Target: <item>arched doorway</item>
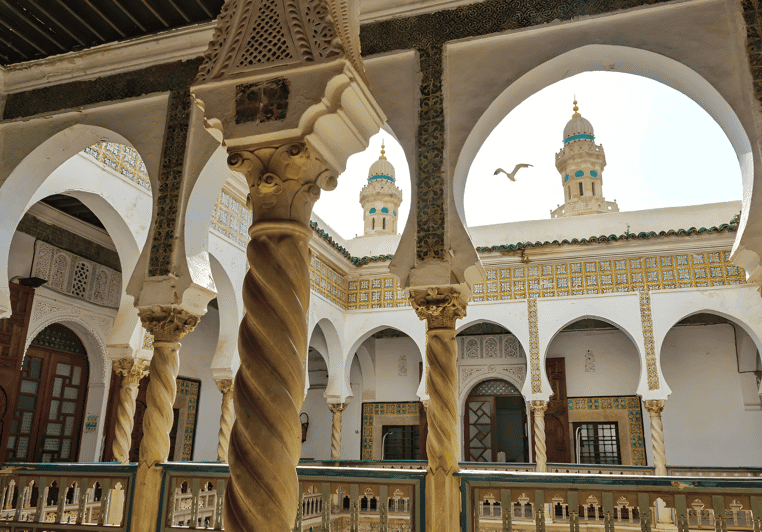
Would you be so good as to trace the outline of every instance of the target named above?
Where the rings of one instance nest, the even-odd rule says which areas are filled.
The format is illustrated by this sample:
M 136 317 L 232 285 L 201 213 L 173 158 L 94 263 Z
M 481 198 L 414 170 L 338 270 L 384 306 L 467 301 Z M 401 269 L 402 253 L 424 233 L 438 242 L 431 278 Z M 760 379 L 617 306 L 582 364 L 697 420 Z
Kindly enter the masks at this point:
M 8 434 L 5 462 L 76 462 L 78 457 L 89 377 L 89 367 L 86 350 L 77 335 L 65 326 L 53 323 L 41 331 L 32 341 L 24 357 L 14 413 Z
M 480 462 L 529 462 L 527 420 L 525 402 L 521 392 L 511 383 L 502 379 L 490 379 L 477 384 L 471 391 L 466 402 L 466 414 L 464 426 L 466 460 Z

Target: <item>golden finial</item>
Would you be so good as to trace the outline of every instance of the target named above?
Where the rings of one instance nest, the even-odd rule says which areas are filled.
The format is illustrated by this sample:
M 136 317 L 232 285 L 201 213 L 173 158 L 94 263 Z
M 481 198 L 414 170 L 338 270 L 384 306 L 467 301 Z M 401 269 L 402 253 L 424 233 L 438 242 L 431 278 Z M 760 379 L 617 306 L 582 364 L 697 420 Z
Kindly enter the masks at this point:
M 582 116 L 578 113 L 579 107 L 578 109 L 576 97 L 575 95 L 575 99 L 573 103 L 574 105 L 573 109 L 574 113 L 572 116 L 572 118 Z
M 384 140 L 382 140 L 381 150 L 381 154 L 379 158 L 379 160 L 384 160 L 388 159 L 385 157 L 385 149 Z

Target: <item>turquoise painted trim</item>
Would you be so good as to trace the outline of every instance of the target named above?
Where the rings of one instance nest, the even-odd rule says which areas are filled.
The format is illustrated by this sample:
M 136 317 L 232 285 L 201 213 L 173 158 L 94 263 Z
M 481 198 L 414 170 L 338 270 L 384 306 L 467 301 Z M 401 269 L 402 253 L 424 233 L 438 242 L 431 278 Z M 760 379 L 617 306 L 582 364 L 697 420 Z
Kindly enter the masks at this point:
M 383 207 L 381 210 L 382 213 L 389 213 L 389 211 L 387 207 Z
M 229 464 L 222 462 L 167 462 L 162 464 L 163 470 L 167 472 L 181 472 L 186 473 L 190 472 L 208 474 L 229 474 Z
M 584 171 L 580 170 L 579 170 L 575 172 L 575 177 L 580 177 L 584 176 Z
M 97 473 L 120 474 L 129 474 L 134 475 L 137 471 L 137 463 L 123 464 L 115 463 L 25 463 L 3 463 L 3 468 L 24 468 L 20 472 L 26 474 L 34 474 L 37 472 L 46 472 L 59 473 L 65 476 L 71 476 L 70 473 Z
M 125 513 L 127 514 L 125 517 L 125 530 L 130 532 L 131 528 L 131 524 L 132 510 L 134 507 L 134 497 L 136 489 L 136 474 L 130 477 L 130 492 L 126 507 L 125 508 Z M 135 467 L 135 474 L 138 468 Z
M 470 506 L 470 497 L 468 497 L 467 482 L 461 482 L 461 513 L 460 517 L 461 523 L 461 530 L 465 532 L 471 532 L 471 523 L 468 517 L 471 513 Z
M 376 213 L 376 209 L 375 208 L 371 208 L 369 211 L 370 214 Z
M 591 176 L 594 177 L 598 177 L 598 175 L 597 171 L 593 170 L 591 170 L 590 173 Z
M 563 143 L 566 144 L 573 141 L 580 140 L 589 140 L 593 141 L 594 140 L 594 136 L 593 135 L 585 134 L 578 134 L 576 135 L 572 135 L 563 140 Z
M 163 500 L 160 504 L 160 510 L 157 517 L 156 530 L 161 532 L 165 529 L 163 525 L 166 519 L 166 514 L 170 501 L 167 485 L 168 476 L 164 468 L 162 471 L 162 477 L 160 489 L 160 493 L 162 494 Z
M 632 470 L 647 471 L 655 471 L 655 466 L 626 465 L 612 465 L 588 464 L 582 463 L 578 464 L 562 463 L 554 463 L 548 462 L 546 465 L 555 467 L 578 468 L 583 468 L 588 467 L 592 469 L 597 467 L 601 468 L 610 469 Z M 698 469 L 708 469 L 706 468 L 695 468 Z
M 399 469 L 371 470 L 367 468 L 330 468 L 318 467 L 308 469 L 302 466 L 297 466 L 297 473 L 299 477 L 307 478 L 324 477 L 329 477 L 372 479 L 421 480 L 427 474 L 427 470 L 407 470 Z
M 396 218 L 397 215 L 396 210 L 393 210 L 393 214 Z
M 381 174 L 380 174 L 368 178 L 368 182 L 380 179 L 382 179 L 390 181 L 395 184 L 395 180 L 393 177 Z
M 567 174 L 564 178 L 564 183 L 568 182 L 570 178 L 571 177 Z
M 488 485 L 494 488 L 495 483 L 508 486 L 547 485 L 553 485 L 564 486 L 568 485 L 583 486 L 612 486 L 637 489 L 642 487 L 646 489 L 663 488 L 667 491 L 677 491 L 672 482 L 678 482 L 688 485 L 692 491 L 712 491 L 738 489 L 753 491 L 762 490 L 762 478 L 738 477 L 698 477 L 676 476 L 638 476 L 594 474 L 548 473 L 486 472 L 465 470 L 454 473 L 455 477 L 460 477 L 471 486 L 476 487 Z

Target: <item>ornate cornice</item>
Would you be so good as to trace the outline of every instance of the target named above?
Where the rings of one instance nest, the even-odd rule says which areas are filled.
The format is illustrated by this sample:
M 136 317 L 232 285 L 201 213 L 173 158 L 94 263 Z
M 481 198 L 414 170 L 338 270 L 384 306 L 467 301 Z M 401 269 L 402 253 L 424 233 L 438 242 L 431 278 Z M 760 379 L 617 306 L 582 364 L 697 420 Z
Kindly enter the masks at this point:
M 440 288 L 429 288 L 425 290 L 412 290 L 409 300 L 420 320 L 426 320 L 429 329 L 444 328 L 454 328 L 455 321 L 466 316 L 467 301 L 460 291 L 453 287 L 444 287 Z
M 200 317 L 178 307 L 170 305 L 154 305 L 154 306 L 139 308 L 138 313 L 143 326 L 154 338 L 154 346 L 159 342 L 177 342 L 183 337 L 194 329 L 200 320 Z

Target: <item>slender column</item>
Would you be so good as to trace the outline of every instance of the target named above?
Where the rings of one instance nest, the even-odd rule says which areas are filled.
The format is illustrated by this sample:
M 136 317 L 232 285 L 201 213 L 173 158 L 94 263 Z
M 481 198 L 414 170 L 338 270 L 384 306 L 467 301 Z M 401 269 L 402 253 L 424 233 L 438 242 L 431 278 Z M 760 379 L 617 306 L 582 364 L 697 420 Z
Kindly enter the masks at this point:
M 654 458 L 655 474 L 662 476 L 667 476 L 666 459 L 666 453 L 661 414 L 665 405 L 665 400 L 647 400 L 643 402 L 650 415 L 650 421 L 652 446 Z
M 298 500 L 298 483 L 296 471 L 300 455 L 301 431 L 299 416 L 304 397 L 305 371 L 308 338 L 307 323 L 310 290 L 308 245 L 312 234 L 309 224 L 311 209 L 320 194 L 319 187 L 330 188 L 335 181 L 304 143 L 296 142 L 277 147 L 230 153 L 228 160 L 229 167 L 245 175 L 250 188 L 249 201 L 253 216 L 247 255 L 250 268 L 244 280 L 243 299 L 246 312 L 239 331 L 239 351 L 241 364 L 235 379 L 234 391 L 236 418 L 231 432 L 228 458 L 231 473 L 224 506 L 225 529 L 229 532 L 287 532 L 295 522 Z
M 122 377 L 116 416 L 115 437 L 113 444 L 113 453 L 115 461 L 125 464 L 129 462 L 129 455 L 131 447 L 133 426 L 139 383 L 142 378 L 148 374 L 148 361 L 137 359 L 124 359 L 113 361 L 113 371 Z
M 547 457 L 545 437 L 545 422 L 544 418 L 548 405 L 548 401 L 540 400 L 531 400 L 531 409 L 534 415 L 535 456 L 536 468 L 536 472 L 547 472 Z
M 331 453 L 331 460 L 341 460 L 341 429 L 342 411 L 346 408 L 347 404 L 345 403 L 333 403 L 328 405 L 329 408 L 332 413 L 332 420 Z
M 160 464 L 168 459 L 170 447 L 169 435 L 173 422 L 173 405 L 176 394 L 176 381 L 179 365 L 180 339 L 186 334 L 193 330 L 199 321 L 199 317 L 172 305 L 158 305 L 139 309 L 139 315 L 145 328 L 154 336 L 154 352 L 149 369 L 151 377 L 147 390 L 147 403 L 143 423 L 143 437 L 140 444 L 139 459 L 132 519 L 132 530 L 147 531 L 156 529 L 162 497 L 161 488 L 162 471 Z
M 222 394 L 222 399 L 220 423 L 220 428 L 218 438 L 218 445 L 217 450 L 218 460 L 224 462 L 228 462 L 228 452 L 230 435 L 235 417 L 233 401 L 233 379 L 224 379 L 217 382 L 217 386 Z
M 426 354 L 428 367 L 427 384 L 429 399 L 427 410 L 428 424 L 428 436 L 426 448 L 428 459 L 428 467 L 426 483 L 426 531 L 431 532 L 455 532 L 459 530 L 460 499 L 459 480 L 453 476 L 458 470 L 459 444 L 457 434 L 458 409 L 457 404 L 458 377 L 457 372 L 457 349 L 455 339 L 455 322 L 466 315 L 466 301 L 457 290 L 451 287 L 412 291 L 410 301 L 420 319 L 425 320 L 427 325 L 427 341 Z

